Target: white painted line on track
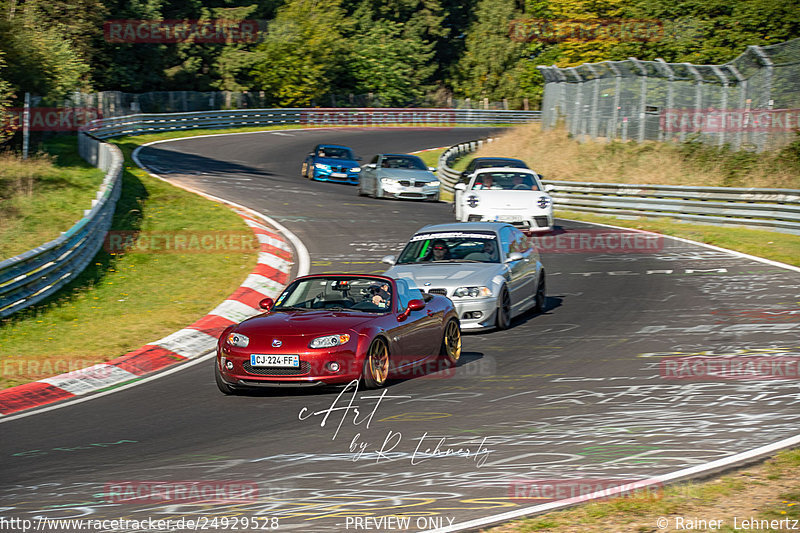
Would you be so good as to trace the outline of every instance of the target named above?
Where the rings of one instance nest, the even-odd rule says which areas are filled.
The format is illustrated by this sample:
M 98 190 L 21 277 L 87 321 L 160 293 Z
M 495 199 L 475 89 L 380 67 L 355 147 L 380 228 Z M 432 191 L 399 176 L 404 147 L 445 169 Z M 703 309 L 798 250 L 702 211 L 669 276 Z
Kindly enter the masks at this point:
M 745 464 L 771 455 L 783 449 L 800 445 L 800 434 L 783 440 L 701 465 L 680 470 L 667 474 L 635 482 L 637 488 L 641 488 L 689 479 L 700 474 L 706 474 L 729 469 L 741 464 Z M 419 533 L 448 533 L 496 525 L 516 519 L 565 508 L 597 499 L 606 498 L 614 493 L 630 490 L 630 483 L 616 491 L 611 489 L 577 497 L 528 507 L 504 513 L 450 525 L 446 527 L 423 531 Z M 556 217 L 564 220 L 655 235 L 681 242 L 731 254 L 736 257 L 748 259 L 800 273 L 800 268 L 795 266 L 704 243 L 634 228 L 629 228 L 608 224 L 573 220 L 561 217 Z
M 215 351 L 205 353 L 185 362 L 174 365 L 163 371 L 153 375 L 119 387 L 81 398 L 72 399 L 46 407 L 39 408 L 32 411 L 27 411 L 17 414 L 12 414 L 4 416 L 0 419 L 0 423 L 6 422 L 39 414 L 92 400 L 145 383 L 164 377 L 189 367 L 205 361 L 215 356 Z
M 0 415 L 0 423 L 6 422 L 51 411 L 91 400 L 166 376 L 204 361 L 215 355 L 214 344 L 209 352 L 202 342 L 195 345 L 196 349 L 203 349 L 203 351 L 193 353 L 187 362 L 178 363 L 163 371 L 158 372 L 146 378 L 138 379 L 132 383 L 94 394 L 86 392 L 88 396 L 66 400 L 41 408 L 34 407 L 29 410 L 16 414 Z M 308 250 L 299 238 L 280 223 L 257 211 L 223 199 L 206 194 L 198 190 L 171 182 L 148 170 L 150 175 L 175 186 L 217 202 L 223 203 L 234 207 L 266 222 L 288 239 L 294 247 L 297 261 L 298 276 L 308 274 L 310 270 L 310 258 Z M 189 138 L 184 138 L 155 141 L 136 148 L 132 155 L 133 161 L 141 168 L 147 170 L 137 155 L 140 149 L 149 145 L 181 140 Z M 183 333 L 184 329 L 152 344 L 156 345 L 164 340 Z M 207 137 L 225 135 L 236 135 L 245 133 L 233 133 L 202 136 Z M 289 261 L 282 261 L 281 266 L 290 268 Z M 121 374 L 112 372 L 118 379 Z M 270 255 L 262 252 L 259 257 Z M 201 333 L 196 330 L 187 330 L 196 333 Z M 114 378 L 114 383 L 122 382 Z M 253 279 L 247 276 L 252 284 Z M 60 376 L 56 376 L 48 379 L 54 379 Z M 101 364 L 103 366 L 114 366 Z M 112 382 L 107 385 L 112 386 Z

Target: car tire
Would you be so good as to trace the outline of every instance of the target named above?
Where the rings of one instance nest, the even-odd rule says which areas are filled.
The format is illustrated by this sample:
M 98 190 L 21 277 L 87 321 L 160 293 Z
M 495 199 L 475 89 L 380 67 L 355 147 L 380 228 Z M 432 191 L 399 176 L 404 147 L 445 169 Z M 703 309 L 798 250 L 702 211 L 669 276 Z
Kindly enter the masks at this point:
M 234 395 L 238 393 L 238 389 L 230 385 L 224 381 L 221 375 L 219 368 L 218 362 L 215 358 L 214 362 L 215 376 L 215 380 L 218 387 L 221 392 L 226 395 Z
M 460 326 L 457 320 L 451 319 L 445 327 L 440 352 L 440 357 L 450 366 L 455 366 L 460 358 L 462 345 Z
M 542 270 L 540 276 L 537 287 L 534 299 L 535 299 L 535 303 L 533 309 L 534 313 L 541 313 L 545 311 L 547 298 L 546 295 L 546 281 L 545 272 L 546 271 Z
M 495 326 L 497 330 L 505 330 L 509 328 L 511 323 L 511 305 L 510 296 L 506 287 L 503 285 L 498 298 L 498 303 L 495 320 Z
M 385 341 L 381 338 L 376 338 L 372 342 L 364 359 L 364 363 L 362 371 L 362 381 L 366 389 L 374 389 L 383 387 L 388 379 L 389 361 L 389 351 Z
M 357 192 L 358 196 L 362 196 L 363 197 L 368 195 L 363 191 L 361 184 L 360 182 L 358 185 L 357 183 Z
M 314 173 L 313 166 L 311 165 L 307 165 L 307 167 L 305 175 L 306 178 L 313 181 L 314 179 Z
M 307 178 L 308 164 L 307 162 L 303 162 L 302 166 L 301 167 L 301 177 L 306 178 Z

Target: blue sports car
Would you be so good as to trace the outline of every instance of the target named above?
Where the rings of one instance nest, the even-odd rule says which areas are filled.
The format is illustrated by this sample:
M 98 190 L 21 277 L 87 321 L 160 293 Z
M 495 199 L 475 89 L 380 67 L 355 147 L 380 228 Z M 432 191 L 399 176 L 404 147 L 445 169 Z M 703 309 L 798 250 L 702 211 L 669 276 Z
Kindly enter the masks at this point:
M 302 176 L 312 180 L 340 182 L 356 185 L 359 183 L 359 177 L 361 170 L 359 162 L 361 158 L 355 156 L 353 152 L 349 147 L 329 144 L 320 144 L 315 147 L 313 151 L 309 153 L 302 165 L 301 172 Z

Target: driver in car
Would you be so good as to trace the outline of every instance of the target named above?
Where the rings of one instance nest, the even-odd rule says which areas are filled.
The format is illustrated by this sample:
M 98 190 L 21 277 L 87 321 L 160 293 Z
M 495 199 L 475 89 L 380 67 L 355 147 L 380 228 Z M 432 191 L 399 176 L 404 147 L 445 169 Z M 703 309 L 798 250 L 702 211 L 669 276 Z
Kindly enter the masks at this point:
M 388 283 L 382 283 L 380 286 L 370 287 L 370 292 L 372 295 L 371 299 L 372 303 L 380 307 L 388 307 L 391 297 L 390 292 L 390 288 Z

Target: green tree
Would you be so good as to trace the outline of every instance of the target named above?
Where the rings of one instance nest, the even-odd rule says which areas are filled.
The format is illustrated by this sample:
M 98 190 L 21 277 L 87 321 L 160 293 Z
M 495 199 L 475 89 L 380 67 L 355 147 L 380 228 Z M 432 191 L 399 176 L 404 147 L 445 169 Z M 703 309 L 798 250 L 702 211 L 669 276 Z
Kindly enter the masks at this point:
M 253 79 L 251 89 L 265 91 L 274 104 L 280 106 L 306 106 L 328 94 L 342 73 L 346 50 L 341 31 L 347 25 L 340 0 L 290 0 L 277 11 L 276 17 L 269 25 L 265 41 L 258 46 L 253 54 L 251 75 Z
M 420 36 L 405 32 L 402 24 L 386 20 L 373 20 L 363 17 L 352 40 L 352 57 L 348 63 L 348 68 L 356 82 L 356 91 L 360 93 L 372 93 L 379 98 L 382 105 L 389 106 L 397 106 L 412 105 L 420 101 L 431 88 L 425 81 L 430 79 L 437 66 L 430 61 L 433 56 L 433 44 L 423 41 Z
M 47 20 L 40 10 L 36 2 L 27 3 L 17 6 L 6 1 L 0 7 L 0 49 L 5 53 L 6 69 L 6 80 L 18 97 L 25 91 L 48 98 L 59 99 L 72 91 L 87 88 L 89 66 L 78 54 L 76 48 L 70 40 L 65 26 L 57 22 Z
M 521 18 L 522 14 L 510 0 L 480 0 L 477 6 L 475 20 L 466 35 L 466 49 L 458 64 L 456 87 L 457 94 L 472 98 L 486 98 L 495 101 L 505 98 L 523 96 L 520 87 L 520 80 L 526 69 L 528 46 L 523 42 L 513 39 L 509 35 L 509 28 L 512 20 Z

